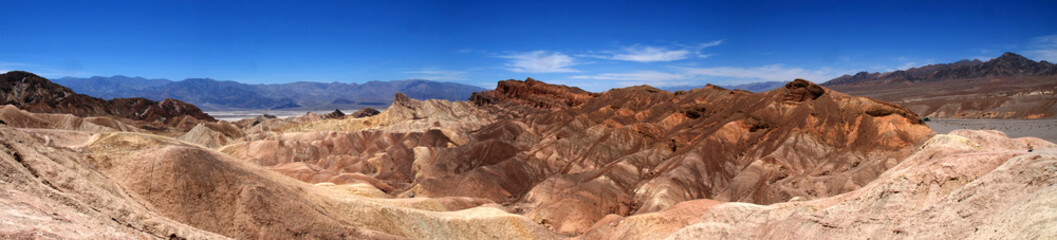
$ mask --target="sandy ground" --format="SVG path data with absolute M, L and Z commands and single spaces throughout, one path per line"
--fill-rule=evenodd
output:
M 995 130 L 1005 132 L 1010 138 L 1025 137 L 1029 136 L 1041 138 L 1051 142 L 1057 142 L 1057 119 L 1019 120 L 1021 119 L 933 119 L 926 124 L 937 133 L 947 134 L 954 130 L 963 129 L 986 130 Z

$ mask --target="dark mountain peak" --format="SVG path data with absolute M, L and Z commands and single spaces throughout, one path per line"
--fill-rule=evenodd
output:
M 707 89 L 723 90 L 727 90 L 727 89 L 720 86 L 709 83 L 708 83 L 702 88 Z
M 194 105 L 175 99 L 165 99 L 161 101 L 149 106 L 146 111 L 139 115 L 139 118 L 144 119 L 167 119 L 176 116 L 190 116 L 194 118 L 214 122 L 217 120 Z
M 42 79 L 44 79 L 35 74 L 28 72 L 15 70 L 17 71 L 10 71 L 5 74 L 7 77 L 3 80 L 6 81 L 17 80 L 21 80 L 40 81 L 36 78 Z M 31 79 L 25 79 L 27 78 L 33 78 Z
M 988 61 L 988 63 L 1000 63 L 1009 64 L 1022 65 L 1020 66 L 1037 63 L 1036 62 L 1014 53 L 1007 52 L 999 57 Z
M 1006 58 L 1024 59 L 1028 59 L 1018 54 L 1010 52 L 1005 52 L 1004 54 L 999 57 L 999 59 Z
M 984 62 L 977 59 L 970 60 L 966 59 L 965 60 L 961 60 L 950 64 L 952 66 L 959 66 L 978 65 Z
M 785 85 L 784 93 L 782 99 L 786 101 L 794 101 L 801 102 L 810 99 L 816 99 L 824 94 L 825 90 L 819 85 L 804 79 L 797 78 Z
M 978 60 L 963 60 L 946 64 L 933 64 L 880 74 L 865 74 L 861 72 L 853 76 L 844 75 L 822 84 L 827 86 L 853 84 L 857 85 L 868 84 L 881 84 L 903 82 L 923 82 L 956 79 L 989 78 L 1036 76 L 1049 76 L 1057 74 L 1057 68 L 1052 64 L 1044 62 L 1037 62 L 1012 52 L 1006 52 L 1000 56 L 985 62 Z
M 328 119 L 341 118 L 347 115 L 338 109 L 336 109 L 332 112 L 324 115 L 323 116 L 324 119 Z
M 27 94 L 31 94 L 31 92 L 40 92 L 57 93 L 65 95 L 72 94 L 73 90 L 58 84 L 56 84 L 44 78 L 32 73 L 23 71 L 11 71 L 1 75 L 5 76 L 0 81 L 0 91 L 7 92 L 15 91 L 16 97 Z
M 411 98 L 401 92 L 396 92 L 394 95 L 393 104 L 396 105 L 406 105 L 410 103 L 411 102 Z
M 359 110 L 351 114 L 353 118 L 359 118 L 373 116 L 378 114 L 381 112 L 373 108 L 367 107 Z

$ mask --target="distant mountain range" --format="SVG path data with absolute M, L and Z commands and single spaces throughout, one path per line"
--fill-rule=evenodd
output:
M 756 82 L 736 85 L 732 85 L 720 86 L 727 89 L 738 89 L 745 90 L 756 93 L 763 92 L 775 89 L 783 86 L 788 82 L 778 81 L 767 81 L 763 82 Z M 684 85 L 682 86 L 663 87 L 659 89 L 669 91 L 685 91 L 705 87 L 705 85 Z
M 423 80 L 373 81 L 361 84 L 353 83 L 338 83 L 300 82 L 280 84 L 248 84 L 231 81 L 221 81 L 205 78 L 193 78 L 180 81 L 173 81 L 166 79 L 150 79 L 117 75 L 110 77 L 73 78 L 69 77 L 52 80 L 79 93 L 105 99 L 139 97 L 155 100 L 170 98 L 177 99 L 196 105 L 205 110 L 278 109 L 303 110 L 345 109 L 367 107 L 384 107 L 391 103 L 393 94 L 400 91 L 411 98 L 425 99 L 467 100 L 472 93 L 486 90 L 479 87 L 455 83 Z
M 963 60 L 952 63 L 931 65 L 883 73 L 875 73 L 861 72 L 854 75 L 844 75 L 824 83 L 828 88 L 850 94 L 865 96 L 898 104 L 911 110 L 922 117 L 943 118 L 1015 118 L 1026 119 L 1057 118 L 1057 70 L 1057 66 L 1046 61 L 1034 61 L 1013 53 L 1007 53 L 984 62 L 977 60 Z
M 216 120 L 193 105 L 175 99 L 161 99 L 157 101 L 141 98 L 116 98 L 107 100 L 78 93 L 71 89 L 52 82 L 47 79 L 28 72 L 20 71 L 11 71 L 0 75 L 0 102 L 4 105 L 12 105 L 26 111 L 38 113 L 65 113 L 82 117 L 95 116 L 111 116 L 151 122 L 161 122 L 175 126 L 192 118 L 200 121 L 215 122 Z
M 1057 65 L 1044 61 L 1037 62 L 1014 53 L 1007 53 L 986 62 L 978 60 L 962 60 L 957 62 L 945 64 L 936 64 L 884 73 L 873 72 L 875 73 L 861 72 L 854 75 L 844 75 L 823 83 L 823 86 L 873 84 L 884 84 L 896 82 L 926 82 L 956 79 L 987 78 L 1000 78 L 1057 75 Z

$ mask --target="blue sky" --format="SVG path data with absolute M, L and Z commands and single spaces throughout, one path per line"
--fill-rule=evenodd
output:
M 22 1 L 0 1 L 0 71 L 27 70 L 50 78 L 122 75 L 175 79 L 203 77 L 252 83 L 278 83 L 299 81 L 356 82 L 418 78 L 463 83 L 491 88 L 497 80 L 533 78 L 597 91 L 646 83 L 654 86 L 727 84 L 804 78 L 818 82 L 860 71 L 887 71 L 928 64 L 976 58 L 986 60 L 1011 50 L 1037 60 L 1057 60 L 1057 1 L 1018 1 L 1012 4 L 996 1 L 814 1 L 810 3 L 775 2 L 703 1 L 660 3 L 656 1 L 516 1 L 512 2 L 424 1 L 229 1 Z

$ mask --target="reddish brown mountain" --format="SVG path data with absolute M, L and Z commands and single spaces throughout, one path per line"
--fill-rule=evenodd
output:
M 526 80 L 522 81 L 512 79 L 499 82 L 495 90 L 474 93 L 469 100 L 479 105 L 501 103 L 508 103 L 525 105 L 537 108 L 548 109 L 559 109 L 579 106 L 588 100 L 598 95 L 598 94 L 585 91 L 576 87 L 570 87 L 562 85 L 553 85 L 544 83 L 528 77 Z
M 9 104 L 31 112 L 44 113 L 66 113 L 78 116 L 112 116 L 151 122 L 163 122 L 167 124 L 179 124 L 188 117 L 199 120 L 215 122 L 214 118 L 203 112 L 196 106 L 174 99 L 168 99 L 158 102 L 142 98 L 118 98 L 111 100 L 105 100 L 76 93 L 66 87 L 53 83 L 49 80 L 31 73 L 20 71 L 13 71 L 0 75 L 0 100 L 5 104 Z

